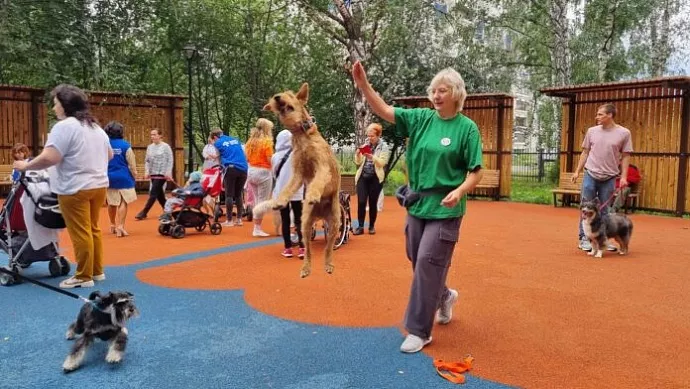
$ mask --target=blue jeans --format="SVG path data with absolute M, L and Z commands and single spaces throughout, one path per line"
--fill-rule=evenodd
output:
M 615 176 L 605 181 L 600 181 L 590 176 L 586 170 L 583 177 L 583 182 L 581 192 L 581 202 L 590 201 L 597 197 L 598 197 L 601 204 L 610 199 L 615 189 Z M 582 240 L 585 236 L 582 225 L 582 217 L 580 213 L 579 224 L 579 239 Z M 607 204 L 601 211 L 602 215 L 606 215 L 611 204 Z

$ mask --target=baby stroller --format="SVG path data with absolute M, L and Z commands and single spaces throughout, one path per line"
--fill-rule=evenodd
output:
M 47 186 L 47 177 L 38 172 L 32 171 L 22 175 L 18 181 L 13 182 L 10 192 L 0 212 L 0 248 L 8 254 L 8 265 L 3 268 L 17 273 L 37 262 L 49 262 L 48 268 L 52 277 L 68 275 L 70 271 L 70 265 L 66 258 L 60 255 L 56 242 L 51 242 L 37 250 L 32 247 L 24 216 L 24 209 L 20 201 L 25 192 L 29 197 L 36 207 L 34 220 L 39 224 L 45 227 L 54 229 L 65 228 L 64 223 L 57 204 L 57 198 L 53 195 L 39 197 L 37 193 L 33 194 L 28 190 L 29 183 L 43 183 Z M 20 283 L 22 279 L 2 272 L 0 276 L 0 285 L 7 286 Z
M 351 197 L 349 193 L 340 190 L 339 194 L 339 198 L 341 218 L 341 223 L 338 237 L 337 237 L 334 245 L 334 249 L 337 249 L 348 241 L 352 230 L 352 223 L 350 201 Z M 328 232 L 328 228 L 327 224 L 324 220 L 322 223 L 322 227 L 324 231 L 324 236 L 327 236 Z M 314 225 L 312 229 L 311 238 L 313 241 L 316 237 L 316 225 Z
M 180 196 L 185 196 L 183 204 L 177 209 L 173 210 L 170 220 L 161 220 L 157 231 L 164 236 L 170 236 L 177 239 L 182 239 L 185 235 L 185 228 L 194 228 L 199 232 L 204 231 L 208 225 L 211 234 L 216 235 L 221 234 L 222 227 L 213 216 L 201 210 L 205 196 L 216 197 L 220 194 L 222 186 L 221 169 L 218 165 L 204 170 L 202 176 L 201 185 L 204 191 L 203 196 L 193 196 L 185 195 L 182 189 L 177 189 L 172 192 Z
M 215 198 L 214 215 L 215 221 L 219 221 L 221 217 L 226 216 L 227 209 L 224 212 L 225 200 L 225 193 L 223 184 L 225 169 L 217 165 L 221 171 L 220 184 L 221 189 L 219 195 Z M 242 193 L 244 209 L 243 214 L 241 217 L 246 219 L 250 223 L 253 219 L 253 213 L 254 197 L 248 184 L 246 182 Z

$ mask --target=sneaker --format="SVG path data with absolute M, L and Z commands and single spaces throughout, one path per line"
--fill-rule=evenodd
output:
M 239 227 L 243 226 L 243 223 L 241 219 L 238 219 L 235 223 L 234 225 Z
M 375 228 L 374 227 L 370 227 L 368 232 L 369 232 L 370 235 L 374 235 L 376 232 Z
M 231 227 L 235 225 L 233 221 L 231 220 L 229 220 L 225 222 L 221 225 L 224 227 Z
M 293 257 L 293 254 L 292 249 L 288 248 L 286 248 L 282 251 L 281 255 L 284 257 L 289 258 Z
M 427 339 L 423 339 L 417 336 L 409 333 L 400 347 L 400 351 L 406 353 L 415 353 L 421 350 L 425 346 L 432 342 L 432 336 Z
M 94 281 L 92 280 L 81 280 L 77 278 L 73 277 L 71 277 L 67 279 L 62 281 L 59 285 L 60 288 L 66 289 L 82 287 L 93 287 L 94 285 Z
M 300 258 L 304 258 L 305 256 L 306 251 L 305 248 L 301 247 L 298 250 L 298 257 Z
M 258 228 L 255 227 L 252 234 L 253 237 L 268 237 L 271 235 Z
M 451 321 L 452 317 L 452 309 L 457 300 L 459 295 L 457 291 L 449 288 L 449 294 L 446 300 L 437 311 L 436 316 L 436 322 L 439 324 L 447 324 Z
M 141 220 L 146 219 L 147 216 L 143 214 L 138 214 L 135 216 L 135 220 Z
M 578 248 L 584 251 L 591 251 L 592 249 L 591 243 L 590 243 L 588 239 L 584 238 L 582 239 L 581 239 L 579 243 Z
M 618 251 L 618 247 L 615 246 L 611 244 L 608 244 L 607 246 L 607 250 L 611 252 L 615 252 Z
M 106 280 L 106 278 L 105 274 L 98 274 L 100 275 L 95 275 L 91 278 L 95 281 L 102 281 Z
M 359 228 L 354 229 L 353 234 L 354 235 L 362 235 L 364 231 L 362 227 L 357 227 Z

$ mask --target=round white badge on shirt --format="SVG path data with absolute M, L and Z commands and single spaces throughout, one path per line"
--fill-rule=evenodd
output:
M 448 137 L 441 139 L 441 144 L 444 146 L 448 146 L 452 143 L 451 142 L 450 138 L 446 138 Z

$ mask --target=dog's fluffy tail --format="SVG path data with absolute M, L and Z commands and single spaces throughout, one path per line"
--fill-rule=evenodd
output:
M 273 209 L 274 204 L 273 200 L 267 200 L 261 202 L 254 206 L 253 211 L 253 217 L 254 219 L 258 219 L 262 218 L 265 214 Z

